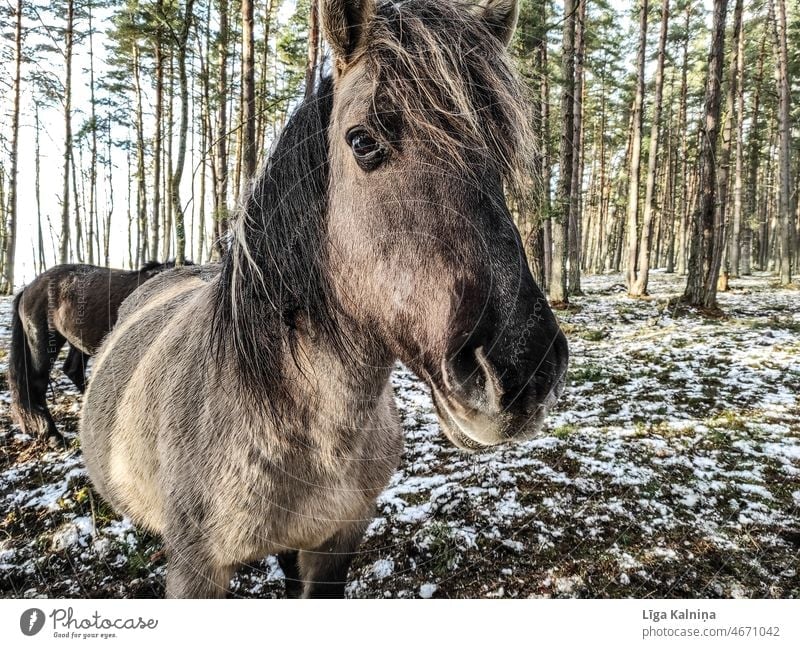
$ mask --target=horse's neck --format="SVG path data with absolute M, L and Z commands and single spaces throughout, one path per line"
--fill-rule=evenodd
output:
M 394 360 L 388 351 L 382 348 L 365 332 L 344 323 L 343 338 L 347 340 L 345 351 L 338 350 L 322 335 L 316 333 L 313 326 L 301 325 L 296 338 L 297 349 L 294 354 L 300 366 L 295 368 L 300 375 L 299 383 L 304 385 L 308 397 L 313 399 L 324 407 L 336 409 L 336 403 L 347 410 L 347 417 L 355 409 L 366 411 L 373 407 L 377 407 L 388 382 Z

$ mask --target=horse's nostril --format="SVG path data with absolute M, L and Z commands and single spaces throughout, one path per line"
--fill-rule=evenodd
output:
M 464 404 L 474 409 L 479 409 L 483 411 L 499 411 L 503 391 L 500 381 L 485 352 L 483 347 L 472 348 L 468 347 L 463 347 L 444 362 L 443 371 L 445 387 Z

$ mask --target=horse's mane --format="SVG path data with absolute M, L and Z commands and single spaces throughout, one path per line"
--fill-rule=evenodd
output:
M 149 272 L 161 269 L 165 267 L 170 267 L 168 263 L 163 263 L 157 260 L 153 260 L 145 263 L 137 270 L 133 271 L 138 273 L 145 272 Z M 174 261 L 171 265 L 174 266 Z
M 333 80 L 327 75 L 293 113 L 278 139 L 267 162 L 246 193 L 236 218 L 232 222 L 231 244 L 225 256 L 215 299 L 211 339 L 216 360 L 233 353 L 243 385 L 262 395 L 262 399 L 273 403 L 276 392 L 289 397 L 282 369 L 286 351 L 295 353 L 294 332 L 298 314 L 307 317 L 318 333 L 339 351 L 346 347 L 339 324 L 340 314 L 328 281 L 326 250 L 326 219 L 329 170 L 327 133 L 333 105 Z M 375 88 L 370 121 L 379 131 L 429 144 L 441 162 L 456 165 L 464 174 L 468 157 L 477 153 L 511 185 L 532 159 L 525 145 L 531 141 L 522 88 L 514 74 L 502 44 L 490 32 L 484 22 L 471 14 L 465 5 L 431 0 L 406 0 L 400 4 L 381 2 L 366 34 L 362 55 Z
M 279 391 L 288 396 L 283 384 L 282 366 L 288 338 L 293 353 L 291 340 L 297 314 L 307 315 L 318 331 L 335 344 L 340 337 L 332 294 L 328 287 L 324 244 L 328 178 L 328 148 L 327 131 L 333 105 L 333 83 L 329 77 L 321 80 L 314 93 L 299 105 L 282 131 L 265 167 L 254 180 L 232 225 L 232 241 L 224 259 L 216 296 L 212 330 L 212 347 L 216 354 L 232 352 L 237 360 L 244 384 L 267 396 Z
M 169 270 L 176 267 L 176 260 L 170 260 L 165 262 L 161 262 L 157 260 L 152 260 L 145 263 L 137 270 L 133 271 L 134 273 L 138 273 Z M 184 266 L 193 266 L 194 264 L 192 260 L 187 259 L 183 263 Z

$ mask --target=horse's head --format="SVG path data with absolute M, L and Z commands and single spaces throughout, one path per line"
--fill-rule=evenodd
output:
M 430 384 L 443 430 L 455 444 L 471 450 L 533 435 L 562 391 L 568 359 L 567 343 L 548 304 L 529 271 L 520 237 L 507 207 L 505 192 L 529 157 L 527 116 L 522 92 L 506 53 L 518 16 L 517 0 L 486 0 L 473 6 L 438 0 L 406 0 L 398 4 L 368 0 L 322 0 L 322 27 L 334 55 L 334 100 L 328 133 L 330 176 L 328 203 L 328 230 L 333 281 L 341 306 Z

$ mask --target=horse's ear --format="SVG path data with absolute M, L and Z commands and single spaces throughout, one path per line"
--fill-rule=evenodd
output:
M 331 47 L 338 66 L 343 68 L 350 60 L 353 54 L 362 42 L 366 26 L 372 19 L 375 13 L 375 0 L 321 0 L 321 24 L 324 37 Z
M 517 25 L 519 13 L 519 0 L 479 0 L 478 4 L 474 6 L 474 13 L 485 21 L 490 31 L 507 47 L 510 43 Z

